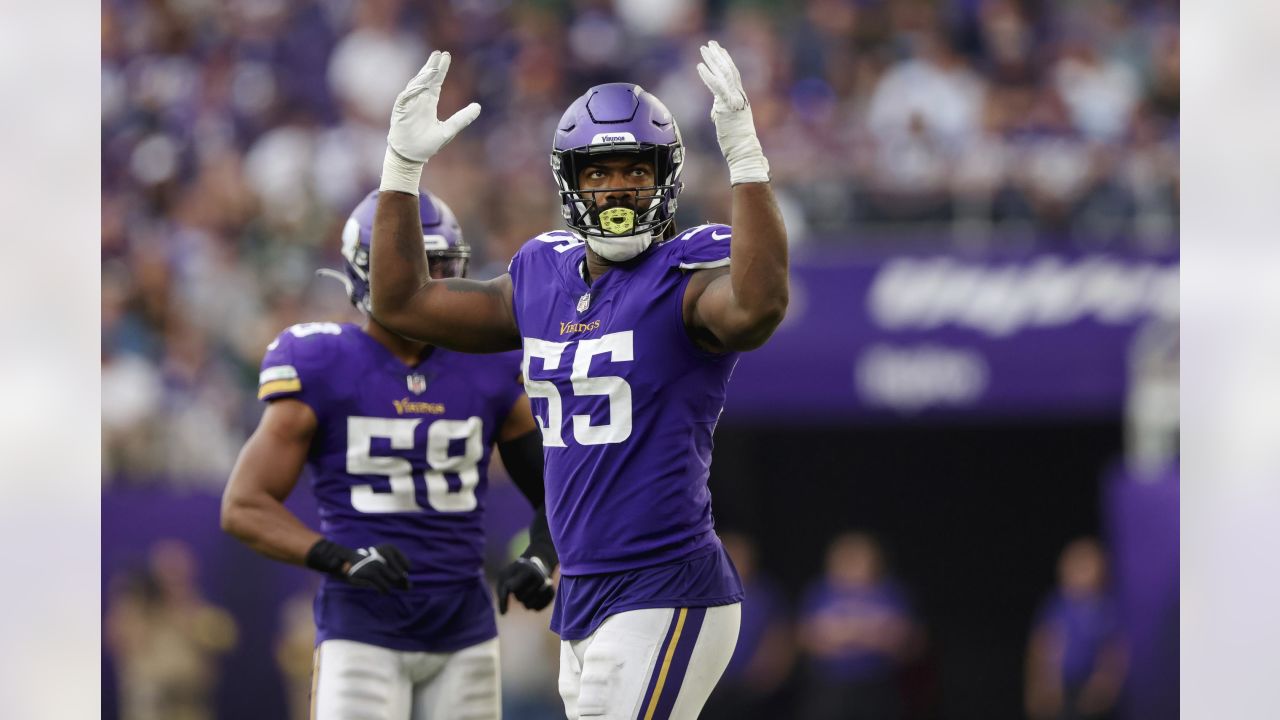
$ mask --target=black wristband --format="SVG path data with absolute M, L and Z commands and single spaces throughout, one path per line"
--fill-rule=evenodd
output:
M 309 550 L 305 559 L 305 565 L 309 568 L 327 574 L 341 576 L 343 572 L 343 564 L 352 561 L 353 551 L 322 537 Z

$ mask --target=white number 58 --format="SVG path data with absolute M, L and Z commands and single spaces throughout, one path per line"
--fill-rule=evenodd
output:
M 353 475 L 380 475 L 389 478 L 390 492 L 375 490 L 372 484 L 353 485 L 351 489 L 352 508 L 364 513 L 414 513 L 424 511 L 417 500 L 412 463 L 404 457 L 371 455 L 373 438 L 386 438 L 393 450 L 411 450 L 414 446 L 414 433 L 422 419 L 377 418 L 354 416 L 348 418 L 347 472 Z M 483 455 L 481 418 L 473 416 L 465 420 L 436 419 L 427 428 L 426 461 L 430 469 L 424 473 L 427 504 L 437 512 L 465 512 L 475 509 L 477 502 L 474 492 L 479 480 L 477 465 Z M 463 455 L 449 456 L 449 445 L 454 440 L 465 440 Z M 462 484 L 457 490 L 450 490 L 444 473 L 456 473 Z

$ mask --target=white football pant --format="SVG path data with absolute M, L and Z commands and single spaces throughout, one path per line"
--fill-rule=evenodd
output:
M 590 637 L 575 641 L 562 641 L 559 688 L 569 720 L 694 720 L 727 666 L 736 644 L 741 620 L 741 603 L 709 608 L 644 609 L 624 612 L 608 617 Z
M 493 639 L 452 653 L 435 653 L 399 651 L 347 640 L 326 640 L 315 650 L 311 720 L 500 720 L 499 640 Z

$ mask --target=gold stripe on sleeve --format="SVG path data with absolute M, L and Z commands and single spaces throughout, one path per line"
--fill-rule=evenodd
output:
M 301 390 L 301 382 L 297 379 L 287 379 L 268 382 L 260 385 L 258 392 L 258 399 L 262 399 L 270 395 L 282 392 L 293 392 Z

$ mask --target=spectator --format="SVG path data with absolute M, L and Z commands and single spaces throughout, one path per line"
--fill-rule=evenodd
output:
M 477 97 L 485 112 L 426 172 L 469 229 L 478 276 L 499 275 L 520 243 L 558 217 L 546 157 L 546 140 L 561 109 L 585 86 L 614 78 L 621 67 L 668 101 L 689 136 L 686 176 L 713 180 L 723 172 L 699 81 L 689 70 L 705 37 L 719 35 L 745 66 L 757 125 L 771 156 L 775 191 L 795 244 L 895 242 L 923 237 L 940 250 L 1016 243 L 1165 252 L 1177 246 L 1179 51 L 1176 11 L 1162 6 L 1130 12 L 1123 4 L 974 0 L 941 10 L 935 3 L 816 0 L 790 4 L 623 0 L 562 3 L 250 2 L 230 3 L 110 0 L 102 6 L 103 365 L 113 407 L 104 407 L 103 465 L 120 478 L 198 473 L 220 478 L 255 417 L 253 362 L 273 335 L 297 317 L 344 319 L 333 294 L 312 291 L 311 268 L 333 263 L 340 218 L 380 168 L 390 100 L 432 47 L 452 46 L 456 59 L 442 108 Z M 727 194 L 693 182 L 681 198 L 682 213 L 699 220 L 727 215 Z M 198 454 L 194 462 L 172 449 L 183 442 Z M 205 428 L 212 442 L 193 443 Z
M 288 597 L 282 604 L 280 610 L 280 621 L 281 629 L 275 643 L 275 659 L 281 673 L 290 720 L 307 720 L 310 716 L 312 677 L 316 632 L 312 613 L 313 591 L 309 590 Z
M 1126 674 L 1127 653 L 1119 625 L 1118 610 L 1107 586 L 1105 553 L 1093 538 L 1081 538 L 1070 543 L 1062 552 L 1058 568 L 1058 589 L 1044 602 L 1033 626 L 1027 652 L 1025 701 L 1027 715 L 1033 720 L 1102 720 L 1111 716 Z
M 197 568 L 194 554 L 186 544 L 176 540 L 162 540 L 152 546 L 146 571 L 113 578 L 107 615 L 104 622 L 105 644 L 113 656 L 119 679 L 120 716 L 132 720 L 211 720 L 215 717 L 212 700 L 218 672 L 218 657 L 236 645 L 236 625 L 228 613 L 204 600 L 194 580 Z
M 897 668 L 916 654 L 920 636 L 904 594 L 886 574 L 881 549 L 875 539 L 863 533 L 845 533 L 834 539 L 828 548 L 825 577 L 810 588 L 804 597 L 799 624 L 800 645 L 808 657 L 801 716 L 807 720 L 886 720 L 903 716 L 897 681 Z
M 1131 66 L 1122 62 L 1101 58 L 1098 48 L 1088 42 L 1073 38 L 1064 44 L 1060 57 L 1053 69 L 1055 89 L 1065 100 L 1075 127 L 1085 138 L 1105 142 L 1117 141 L 1126 130 L 1133 112 L 1138 102 L 1140 89 L 1137 74 Z

